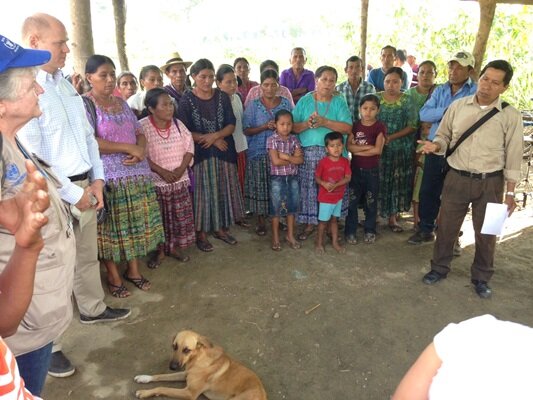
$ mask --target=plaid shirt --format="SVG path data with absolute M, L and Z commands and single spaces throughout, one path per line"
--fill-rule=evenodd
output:
M 348 80 L 336 86 L 336 90 L 340 92 L 344 96 L 347 103 L 350 111 L 352 115 L 354 122 L 359 120 L 359 103 L 361 99 L 364 95 L 374 93 L 376 92 L 374 87 L 370 82 L 364 81 L 361 77 L 361 82 L 355 94 Z
M 277 133 L 275 133 L 267 139 L 267 150 L 273 149 L 286 154 L 293 155 L 296 149 L 299 148 L 301 149 L 301 145 L 298 139 L 295 135 L 291 134 L 287 140 L 283 140 Z M 294 164 L 290 164 L 285 166 L 274 166 L 270 161 L 270 175 L 281 176 L 297 175 L 298 171 L 298 166 Z

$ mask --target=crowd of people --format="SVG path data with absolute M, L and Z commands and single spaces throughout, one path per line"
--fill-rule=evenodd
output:
M 408 243 L 433 242 L 438 231 L 430 272 L 422 280 L 431 285 L 446 277 L 460 236 L 460 226 L 471 203 L 477 242 L 471 277 L 477 295 L 489 298 L 496 237 L 480 233 L 486 204 L 503 200 L 514 211 L 514 186 L 519 177 L 522 139 L 520 112 L 500 100 L 512 77 L 512 67 L 501 59 L 485 65 L 477 85 L 473 78 L 474 56 L 463 50 L 448 58 L 448 82 L 436 86 L 437 69 L 430 59 L 416 65 L 416 78 L 405 54 L 389 44 L 381 49 L 381 67 L 371 69 L 365 80 L 363 61 L 355 55 L 345 60 L 346 80 L 340 83 L 337 69 L 324 64 L 313 72 L 305 68 L 307 58 L 304 48 L 292 48 L 289 67 L 280 73 L 277 62 L 266 60 L 260 65 L 260 83 L 249 79 L 250 65 L 244 56 L 216 68 L 210 60 L 184 61 L 176 51 L 162 66 L 144 66 L 138 77 L 126 70 L 118 74 L 112 58 L 95 54 L 87 59 L 84 79 L 72 75 L 72 86 L 61 73 L 69 50 L 67 30 L 58 18 L 40 13 L 26 19 L 22 31 L 26 50 L 2 36 L 0 67 L 0 127 L 4 143 L 2 151 L 2 199 L 24 197 L 16 203 L 22 218 L 38 218 L 30 230 L 11 223 L 1 208 L 2 253 L 10 254 L 24 240 L 32 241 L 31 252 L 41 250 L 33 269 L 35 288 L 22 318 L 28 323 L 0 332 L 14 353 L 28 389 L 39 396 L 47 373 L 61 378 L 73 374 L 74 368 L 60 347 L 60 337 L 72 318 L 71 294 L 76 298 L 81 322 L 88 324 L 126 319 L 131 310 L 106 306 L 100 278 L 100 261 L 106 266 L 108 292 L 119 299 L 132 295 L 125 282 L 143 291 L 151 290 L 151 282 L 143 276 L 140 259 L 147 258 L 147 268 L 157 268 L 167 256 L 186 263 L 191 254 L 184 250 L 195 244 L 200 251 L 213 252 L 212 237 L 234 247 L 238 241 L 230 231 L 235 224 L 247 229 L 254 218 L 256 235 L 265 236 L 271 224 L 271 250 L 280 252 L 283 244 L 296 251 L 316 230 L 315 253 L 324 253 L 326 236 L 337 253 L 345 253 L 344 244 L 358 244 L 359 208 L 364 209 L 363 242 L 370 245 L 376 241 L 378 215 L 385 219 L 392 233 L 404 232 L 399 220 L 400 213 L 415 209 L 415 230 Z M 473 137 L 459 148 L 458 140 L 468 127 L 490 111 L 491 115 L 468 134 Z M 3 257 L 0 271 L 9 271 L 8 257 Z M 344 232 L 339 232 L 339 219 L 345 219 Z M 446 163 L 451 169 L 447 175 L 442 171 Z M 282 241 L 280 230 L 288 232 Z

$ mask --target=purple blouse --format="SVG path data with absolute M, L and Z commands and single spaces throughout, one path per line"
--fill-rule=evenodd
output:
M 113 104 L 105 108 L 97 104 L 91 94 L 86 95 L 95 103 L 96 107 L 97 126 L 96 131 L 96 136 L 111 142 L 121 143 L 136 144 L 137 140 L 137 135 L 142 135 L 143 132 L 137 118 L 128 105 L 123 99 L 117 97 L 113 97 Z M 103 162 L 106 180 L 112 180 L 141 175 L 152 177 L 152 173 L 146 159 L 134 165 L 126 166 L 121 164 L 128 154 L 122 153 L 114 153 L 112 154 L 101 154 L 101 158 Z

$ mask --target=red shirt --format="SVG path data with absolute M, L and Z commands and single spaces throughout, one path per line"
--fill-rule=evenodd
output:
M 315 174 L 315 176 L 327 182 L 335 183 L 347 176 L 351 176 L 350 164 L 348 160 L 341 156 L 338 161 L 333 161 L 327 156 L 319 161 Z M 329 192 L 321 185 L 319 186 L 318 201 L 322 203 L 335 204 L 343 198 L 346 186 L 344 185 L 336 187 L 333 191 Z
M 356 121 L 353 125 L 352 130 L 356 145 L 375 145 L 378 136 L 381 132 L 385 137 L 387 130 L 386 126 L 380 121 L 376 121 L 372 126 L 365 126 L 360 121 Z M 359 168 L 368 169 L 378 167 L 379 163 L 379 155 L 371 156 L 358 156 L 354 154 L 351 162 L 352 168 Z

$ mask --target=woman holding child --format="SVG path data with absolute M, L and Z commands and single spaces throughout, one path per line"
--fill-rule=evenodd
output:
M 243 127 L 248 143 L 245 188 L 245 195 L 246 209 L 258 216 L 258 224 L 255 232 L 260 236 L 266 235 L 266 223 L 265 219 L 269 211 L 269 195 L 270 191 L 269 178 L 269 157 L 266 145 L 268 138 L 272 135 L 275 128 L 275 114 L 280 110 L 292 110 L 290 103 L 286 98 L 277 95 L 277 90 L 279 86 L 279 80 L 277 72 L 273 70 L 265 70 L 261 75 L 261 82 L 262 96 L 251 103 L 246 109 L 244 113 Z
M 316 90 L 307 94 L 301 98 L 293 111 L 294 121 L 293 133 L 298 134 L 304 153 L 304 162 L 299 169 L 300 199 L 300 208 L 298 218 L 298 222 L 306 224 L 305 229 L 298 236 L 298 240 L 305 240 L 313 233 L 318 222 L 318 187 L 315 181 L 315 173 L 318 163 L 325 155 L 325 145 L 324 138 L 329 131 L 337 131 L 345 135 L 351 133 L 352 121 L 351 113 L 343 96 L 334 95 L 335 87 L 338 76 L 336 70 L 329 66 L 320 66 L 315 73 Z

